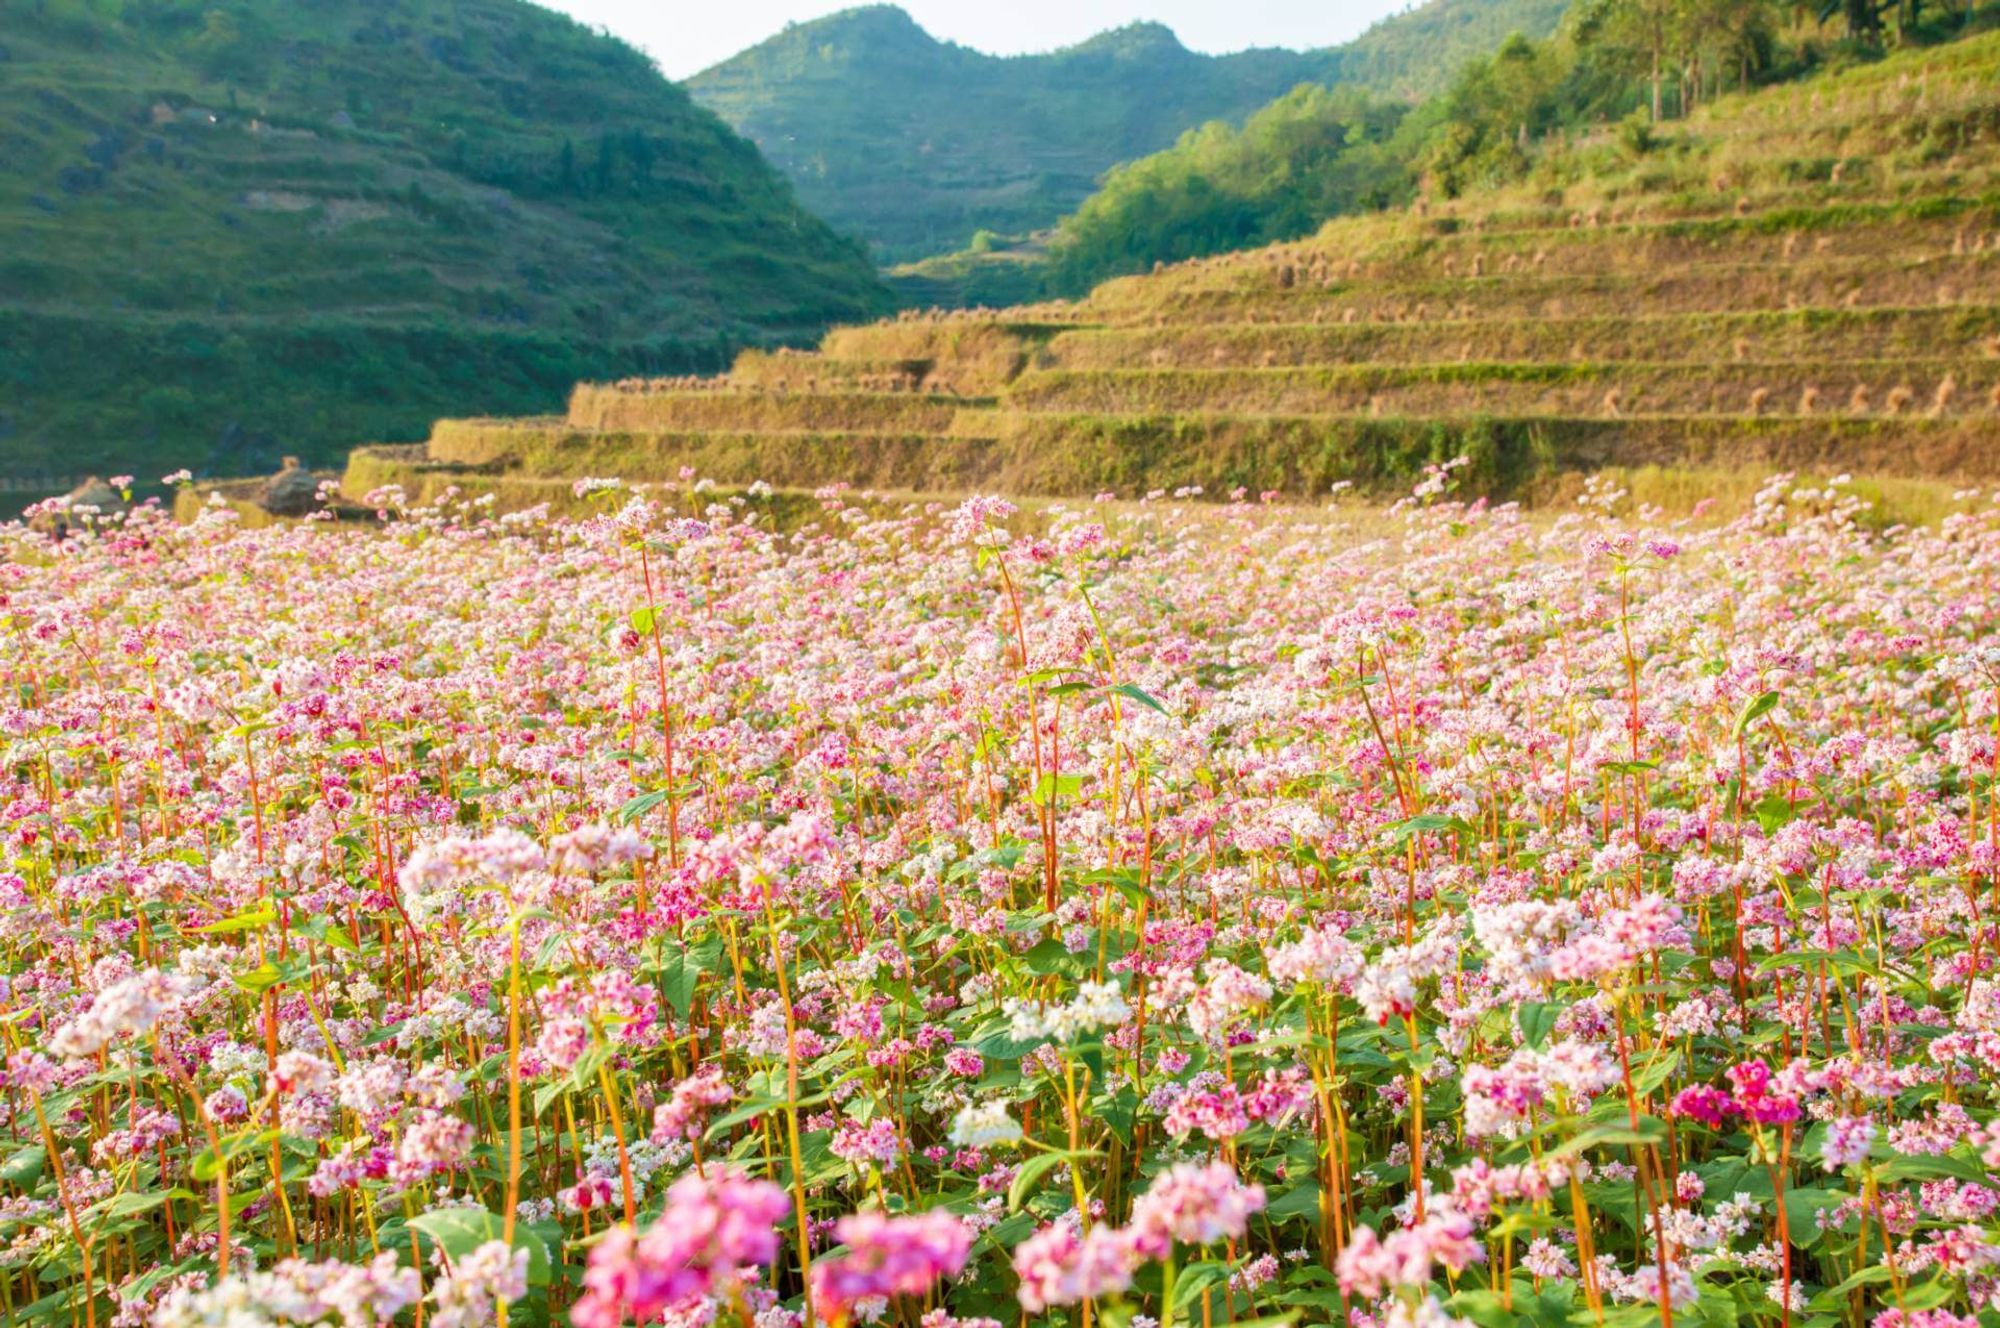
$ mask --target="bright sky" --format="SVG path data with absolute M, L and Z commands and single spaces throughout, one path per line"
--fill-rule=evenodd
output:
M 901 0 L 902 6 L 933 36 L 999 55 L 1043 51 L 1075 43 L 1103 30 L 1144 18 L 1165 23 L 1192 49 L 1220 53 L 1254 46 L 1321 47 L 1346 41 L 1380 18 L 1409 7 L 1410 0 Z M 791 21 L 801 21 L 851 7 L 857 0 L 540 0 L 591 25 L 602 27 L 649 53 L 672 79 L 685 78 L 763 40 Z

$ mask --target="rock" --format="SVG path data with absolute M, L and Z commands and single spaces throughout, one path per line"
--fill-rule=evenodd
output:
M 319 481 L 292 456 L 286 456 L 282 469 L 265 483 L 258 497 L 258 506 L 272 515 L 294 517 L 308 515 L 320 508 Z
M 120 492 L 99 476 L 91 476 L 47 509 L 42 511 L 31 520 L 30 527 L 59 538 L 87 522 L 126 512 L 130 506 Z

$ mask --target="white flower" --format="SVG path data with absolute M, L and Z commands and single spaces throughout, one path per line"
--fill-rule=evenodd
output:
M 950 1132 L 950 1140 L 955 1146 L 963 1148 L 984 1148 L 1015 1143 L 1023 1138 L 1023 1129 L 1009 1114 L 1005 1102 L 995 1102 L 966 1106 L 955 1115 Z

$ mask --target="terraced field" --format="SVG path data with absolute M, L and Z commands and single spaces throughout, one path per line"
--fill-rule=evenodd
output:
M 358 453 L 346 487 L 398 483 L 417 498 L 449 485 L 532 494 L 587 474 L 670 480 L 689 468 L 720 483 L 811 487 L 837 482 L 895 490 L 1131 495 L 1190 486 L 1317 495 L 1341 481 L 1388 488 L 1435 461 L 1468 454 L 1472 480 L 1494 494 L 1533 497 L 1566 491 L 1587 471 L 1668 476 L 1676 493 L 1774 467 L 1865 475 L 1905 496 L 2000 477 L 2000 33 L 1721 103 L 1642 150 L 1606 136 L 1548 145 L 1530 183 L 1398 213 L 1334 222 L 1310 240 L 1113 281 L 1078 303 L 902 319 L 832 332 L 816 353 L 748 354 L 725 377 L 581 385 L 562 419 L 444 422 L 423 450 Z

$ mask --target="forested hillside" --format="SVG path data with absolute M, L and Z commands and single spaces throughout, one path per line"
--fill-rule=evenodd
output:
M 1211 120 L 1236 121 L 1302 83 L 1353 82 L 1385 94 L 1415 96 L 1439 89 L 1455 65 L 1517 30 L 1540 36 L 1553 29 L 1566 0 L 1433 0 L 1380 24 L 1350 45 L 1315 51 L 1255 50 L 1220 56 L 1192 53 L 1160 24 L 1137 24 L 1046 55 L 997 57 L 938 41 L 894 5 L 874 5 L 795 25 L 688 82 L 692 94 L 752 139 L 794 181 L 807 205 L 839 227 L 861 237 L 889 262 L 965 248 L 980 230 L 1014 234 L 1049 226 L 1091 194 L 1104 170 L 1172 144 L 1181 133 Z
M 521 0 L 0 0 L 0 479 L 63 478 L 88 471 L 265 470 L 284 452 L 329 459 L 354 442 L 419 436 L 443 412 L 549 409 L 579 376 L 719 367 L 742 345 L 803 336 L 877 309 L 881 293 L 863 253 L 801 208 L 754 148 L 665 80 L 633 49 Z
M 1812 15 L 1774 0 L 1581 0 L 1555 35 L 1539 41 L 1517 31 L 1462 63 L 1439 93 L 1416 107 L 1354 87 L 1298 89 L 1254 114 L 1241 128 L 1217 121 L 1185 135 L 1171 148 L 1113 169 L 1102 187 L 1062 222 L 1039 262 L 1011 273 L 1016 294 L 1081 294 L 1108 278 L 1186 259 L 1302 237 L 1330 218 L 1512 181 L 1527 171 L 1544 141 L 1612 132 L 1628 157 L 1643 156 L 1662 125 L 1725 93 L 1786 81 L 1819 69 L 1873 61 L 1890 50 L 1959 38 L 1997 16 L 1965 6 L 1904 4 Z

